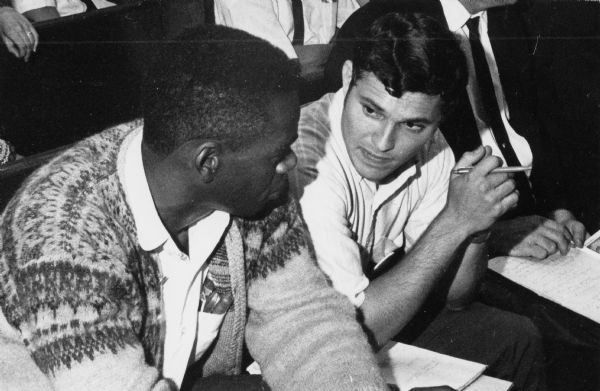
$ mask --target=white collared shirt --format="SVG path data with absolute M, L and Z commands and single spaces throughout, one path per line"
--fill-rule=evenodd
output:
M 80 0 L 12 0 L 13 7 L 21 14 L 25 12 L 44 7 L 56 7 L 58 12 L 61 17 L 84 12 L 87 10 L 87 6 Z M 94 5 L 99 9 L 100 9 L 116 5 L 116 4 L 106 0 L 91 0 Z
M 501 83 L 498 69 L 488 33 L 487 12 L 483 11 L 473 15 L 470 14 L 458 0 L 440 0 L 450 30 L 459 38 L 462 49 L 466 56 L 468 71 L 468 80 L 467 91 L 481 140 L 483 145 L 489 145 L 494 155 L 501 157 L 506 166 L 506 161 L 501 151 L 490 127 L 485 121 L 485 112 L 482 105 L 477 81 L 475 75 L 475 68 L 469 41 L 469 32 L 466 23 L 470 18 L 480 16 L 479 32 L 492 79 L 497 102 L 498 102 L 502 121 L 505 127 L 511 145 L 521 165 L 530 166 L 533 158 L 530 146 L 526 139 L 518 134 L 509 123 L 510 114 Z
M 225 233 L 230 221 L 230 215 L 221 211 L 215 211 L 188 228 L 189 256 L 180 251 L 162 223 L 154 204 L 146 178 L 142 161 L 141 146 L 143 130 L 142 125 L 127 136 L 119 152 L 118 174 L 123 186 L 127 201 L 133 215 L 141 248 L 145 251 L 155 252 L 159 259 L 162 277 L 162 297 L 166 329 L 164 353 L 163 376 L 172 380 L 180 387 L 189 362 L 199 359 L 212 343 L 218 332 L 223 315 L 209 314 L 198 311 L 202 284 L 207 274 L 208 266 L 206 262 Z M 192 352 L 195 343 L 196 349 Z
M 341 90 L 334 94 L 329 94 L 302 109 L 299 125 L 299 137 L 292 147 L 298 158 L 298 164 L 290 176 L 291 188 L 299 197 L 305 219 L 315 246 L 319 266 L 328 275 L 336 289 L 345 295 L 358 307 L 362 304 L 369 281 L 363 271 L 369 262 L 377 263 L 399 247 L 410 249 L 441 210 L 446 203 L 450 172 L 455 163 L 453 153 L 438 129 L 433 137 L 423 148 L 415 164 L 409 167 L 390 183 L 379 186 L 359 175 L 349 157 L 342 134 L 341 123 L 344 96 Z
M 294 21 L 291 0 L 214 0 L 215 23 L 243 30 L 268 41 L 285 52 L 288 57 L 294 59 L 297 55 L 292 46 L 292 42 L 294 35 Z M 336 31 L 354 11 L 360 7 L 357 0 L 302 0 L 304 31 L 304 45 L 329 43 Z

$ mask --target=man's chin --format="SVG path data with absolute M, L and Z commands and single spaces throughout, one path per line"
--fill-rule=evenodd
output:
M 261 208 L 253 212 L 248 213 L 243 216 L 238 216 L 240 217 L 252 220 L 255 219 L 261 219 L 267 216 L 276 208 L 286 203 L 288 200 L 289 195 L 287 191 L 282 192 L 278 192 L 270 194 L 266 201 Z

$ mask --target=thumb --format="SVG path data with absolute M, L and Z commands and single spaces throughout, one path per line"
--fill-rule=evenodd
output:
M 472 151 L 465 152 L 456 164 L 456 167 L 466 167 L 473 166 L 479 162 L 482 159 L 490 154 L 489 147 L 484 147 L 480 145 L 479 147 Z

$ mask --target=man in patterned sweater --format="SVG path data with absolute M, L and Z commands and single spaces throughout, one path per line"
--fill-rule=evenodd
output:
M 369 346 L 357 322 L 351 304 L 332 289 L 316 265 L 312 247 L 296 201 L 287 197 L 287 175 L 297 160 L 289 147 L 295 139 L 299 111 L 296 93 L 296 70 L 281 51 L 243 32 L 222 27 L 204 27 L 157 48 L 157 63 L 152 67 L 144 94 L 144 120 L 109 129 L 76 145 L 33 174 L 8 205 L 0 221 L 0 309 L 0 329 L 5 339 L 22 342 L 39 369 L 29 375 L 55 390 L 149 390 L 180 389 L 183 382 L 199 390 L 218 374 L 221 389 L 234 389 L 234 377 L 241 373 L 244 342 L 261 367 L 264 379 L 272 390 L 385 390 Z M 198 377 L 189 381 L 191 362 Z

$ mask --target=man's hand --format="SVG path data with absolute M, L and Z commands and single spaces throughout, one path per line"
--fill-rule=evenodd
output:
M 570 245 L 582 246 L 586 235 L 584 226 L 573 217 L 571 213 L 565 210 L 557 210 L 551 214 L 552 219 L 536 215 L 520 217 L 505 221 L 500 221 L 493 225 L 488 243 L 493 255 L 503 255 L 533 257 L 539 259 L 543 259 L 557 251 L 564 255 L 568 252 Z
M 584 225 L 575 218 L 571 212 L 565 209 L 557 209 L 551 213 L 551 216 L 556 222 L 565 226 L 571 236 L 571 240 L 575 245 L 575 246 L 580 248 L 582 247 L 586 237 L 586 230 Z
M 24 58 L 25 62 L 30 58 L 31 54 L 36 51 L 39 37 L 36 31 L 29 21 L 23 16 L 13 9 L 9 7 L 0 7 L 0 35 L 9 52 L 19 58 Z
M 472 170 L 467 174 L 453 176 L 450 181 L 447 204 L 442 213 L 453 221 L 456 229 L 464 229 L 467 236 L 488 229 L 495 221 L 507 211 L 515 206 L 518 200 L 518 195 L 515 191 L 515 184 L 508 174 L 490 172 L 501 165 L 501 160 L 497 157 L 491 155 L 491 149 L 487 147 L 480 147 L 474 151 L 465 153 L 455 167 L 462 167 L 473 166 Z

